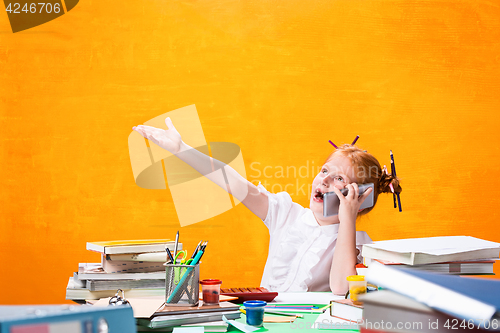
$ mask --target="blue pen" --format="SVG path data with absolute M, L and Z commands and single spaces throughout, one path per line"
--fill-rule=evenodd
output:
M 187 269 L 182 276 L 177 286 L 167 300 L 167 303 L 171 303 L 173 299 L 182 288 L 183 285 L 189 275 L 189 273 L 193 270 L 203 254 L 203 250 L 200 250 L 196 255 L 191 264 L 192 265 L 187 265 Z

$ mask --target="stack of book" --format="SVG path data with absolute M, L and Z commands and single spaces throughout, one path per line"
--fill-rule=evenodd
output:
M 384 288 L 383 290 L 366 294 L 362 298 L 364 304 L 363 319 L 360 323 L 360 330 L 367 333 L 380 332 L 463 332 L 492 330 L 496 331 L 500 330 L 500 281 L 494 280 L 454 276 L 397 268 L 376 264 L 368 268 L 367 280 Z
M 166 276 L 164 264 L 167 260 L 166 247 L 173 251 L 176 242 L 167 239 L 157 239 L 153 240 L 139 240 L 96 242 L 87 242 L 87 250 L 101 253 L 101 263 L 80 263 L 78 270 L 69 279 L 66 291 L 66 298 L 79 303 L 84 303 L 88 300 L 97 300 L 101 298 L 114 296 L 118 288 L 124 290 L 126 297 L 139 297 L 165 295 L 165 280 Z M 179 242 L 177 250 L 182 250 L 182 244 Z
M 202 301 L 196 306 L 166 306 L 164 302 L 164 297 L 151 297 L 147 298 L 127 298 L 133 310 L 137 325 L 137 331 L 144 331 L 167 332 L 178 326 L 197 328 L 202 327 L 206 332 L 210 331 L 223 332 L 227 331 L 227 324 L 222 321 L 224 315 L 228 320 L 240 318 L 241 314 L 239 305 L 227 301 L 221 302 L 216 305 L 204 305 Z M 108 307 L 109 299 L 101 299 L 93 305 L 97 307 Z
M 363 246 L 363 256 L 371 259 L 366 276 L 367 281 L 384 289 L 380 291 L 369 293 L 363 296 L 363 319 L 359 321 L 361 332 L 436 332 L 447 331 L 460 332 L 489 329 L 500 330 L 500 281 L 456 276 L 452 275 L 474 275 L 493 274 L 493 261 L 499 258 L 500 244 L 466 236 L 453 236 L 387 241 Z M 488 270 L 478 263 L 488 261 Z
M 436 237 L 392 240 L 375 242 L 374 244 L 367 244 L 363 246 L 362 254 L 364 258 L 365 265 L 369 267 L 374 262 L 385 265 L 396 266 L 423 271 L 454 275 L 494 275 L 493 267 L 495 260 L 499 259 L 500 244 L 468 236 L 449 236 L 445 237 Z

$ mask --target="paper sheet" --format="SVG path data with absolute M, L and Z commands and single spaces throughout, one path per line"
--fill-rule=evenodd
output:
M 284 304 L 306 304 L 310 305 L 315 304 L 329 304 L 331 300 L 343 299 L 345 296 L 337 296 L 330 292 L 289 292 L 285 293 L 279 292 L 277 297 L 271 302 L 269 304 L 281 303 Z
M 241 331 L 244 332 L 248 333 L 253 332 L 259 329 L 260 328 L 258 328 L 248 325 L 240 323 L 234 320 L 229 320 L 223 315 L 222 320 L 223 318 L 223 321 L 230 325 L 231 325 Z
M 353 322 L 330 316 L 330 312 L 326 311 L 324 314 L 319 315 L 314 324 L 313 328 L 320 329 L 347 329 L 358 330 L 358 324 Z
M 176 327 L 173 329 L 173 333 L 203 333 L 204 331 L 204 327 Z

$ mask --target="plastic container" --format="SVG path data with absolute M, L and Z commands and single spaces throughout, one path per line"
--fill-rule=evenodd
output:
M 246 301 L 242 304 L 245 306 L 246 314 L 246 324 L 259 327 L 263 326 L 264 312 L 267 302 L 258 300 L 249 300 L 251 301 Z
M 367 291 L 367 283 L 365 280 L 364 276 L 358 275 L 353 275 L 346 278 L 349 283 L 349 291 L 350 297 L 354 304 L 357 305 L 361 305 L 364 303 L 358 299 L 359 295 L 361 294 L 365 294 Z
M 203 304 L 210 305 L 219 304 L 220 289 L 222 282 L 221 280 L 213 279 L 206 279 L 201 281 L 200 282 L 202 288 L 203 300 Z
M 199 304 L 199 275 L 200 263 L 194 266 L 188 265 L 180 265 L 166 264 L 166 299 L 165 306 L 195 306 Z

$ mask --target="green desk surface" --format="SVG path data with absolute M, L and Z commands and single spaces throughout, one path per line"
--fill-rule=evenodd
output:
M 340 333 L 345 332 L 359 332 L 359 330 L 330 329 L 320 329 L 314 328 L 314 323 L 319 315 L 315 314 L 300 313 L 304 315 L 304 318 L 298 318 L 292 323 L 264 323 L 264 327 L 258 330 L 254 331 L 255 333 L 264 332 L 274 333 L 289 332 L 298 332 L 302 331 L 315 332 L 336 332 Z M 243 313 L 239 319 L 235 320 L 241 323 L 246 323 L 246 317 Z M 227 332 L 242 332 L 232 326 L 229 326 Z M 325 306 L 320 304 L 315 304 L 320 307 Z

